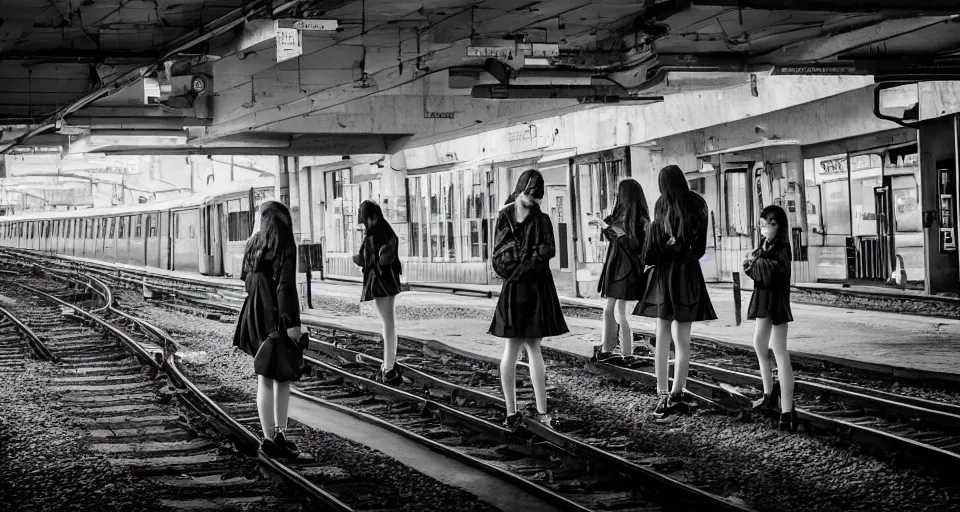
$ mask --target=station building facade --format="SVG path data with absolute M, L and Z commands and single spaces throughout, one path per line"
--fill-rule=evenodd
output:
M 926 215 L 930 181 L 918 143 L 920 130 L 878 118 L 873 112 L 875 86 L 861 82 L 853 86 L 822 82 L 818 96 L 808 101 L 757 109 L 749 106 L 757 91 L 729 90 L 718 93 L 716 109 L 694 123 L 674 118 L 669 105 L 605 106 L 549 118 L 516 123 L 510 127 L 407 149 L 396 155 L 291 160 L 283 179 L 301 186 L 288 188 L 303 240 L 323 243 L 327 274 L 359 276 L 351 258 L 363 233 L 356 221 L 356 209 L 365 198 L 379 202 L 400 239 L 405 278 L 410 281 L 486 284 L 498 284 L 489 262 L 495 218 L 521 172 L 534 167 L 544 174 L 547 189 L 542 208 L 553 218 L 558 255 L 551 263 L 559 291 L 570 296 L 594 297 L 606 249 L 596 221 L 612 212 L 619 180 L 630 177 L 641 182 L 651 207 L 659 196 L 657 174 L 664 165 L 677 164 L 687 173 L 689 185 L 706 199 L 710 209 L 708 252 L 700 261 L 708 281 L 730 282 L 744 257 L 757 244 L 759 211 L 767 204 L 779 204 L 788 212 L 794 251 L 793 279 L 796 283 L 825 281 L 883 284 L 900 261 L 911 285 L 934 293 L 958 291 L 960 280 L 930 273 L 932 244 Z M 732 121 L 707 124 L 723 117 L 716 112 L 727 112 Z

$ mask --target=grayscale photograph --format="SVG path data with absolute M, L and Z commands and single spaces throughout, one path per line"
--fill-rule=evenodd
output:
M 0 0 L 0 512 L 276 511 L 281 512 L 960 512 L 960 0 L 418 0 Z

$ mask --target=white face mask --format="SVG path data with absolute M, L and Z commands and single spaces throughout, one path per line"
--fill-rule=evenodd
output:
M 776 235 L 778 230 L 778 226 L 774 223 L 764 223 L 761 227 L 761 233 L 764 238 L 769 241 L 773 241 L 773 240 Z

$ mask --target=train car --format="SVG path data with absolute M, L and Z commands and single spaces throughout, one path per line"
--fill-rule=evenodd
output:
M 232 183 L 213 194 L 197 195 L 154 203 L 107 208 L 35 213 L 11 216 L 0 216 L 0 246 L 24 248 L 63 255 L 172 270 L 190 271 L 212 276 L 239 275 L 244 245 L 251 232 L 253 213 L 262 202 L 273 197 L 273 177 Z

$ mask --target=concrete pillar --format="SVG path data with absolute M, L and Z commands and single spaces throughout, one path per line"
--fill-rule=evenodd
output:
M 950 293 L 960 292 L 960 260 L 956 249 L 943 248 L 941 244 L 941 170 L 946 170 L 953 181 L 954 209 L 956 209 L 956 185 L 958 178 L 957 122 L 954 115 L 931 120 L 920 125 L 918 136 L 921 178 L 921 206 L 923 214 L 925 265 L 925 292 L 929 294 Z M 954 238 L 956 231 L 956 224 L 954 223 Z
M 406 170 L 395 170 L 394 159 L 402 159 L 402 153 L 392 156 L 385 156 L 382 163 L 383 167 L 380 171 L 380 198 L 379 202 L 385 218 L 392 226 L 398 237 L 398 251 L 400 256 L 405 256 L 409 254 L 408 250 L 409 220 L 407 216 Z

